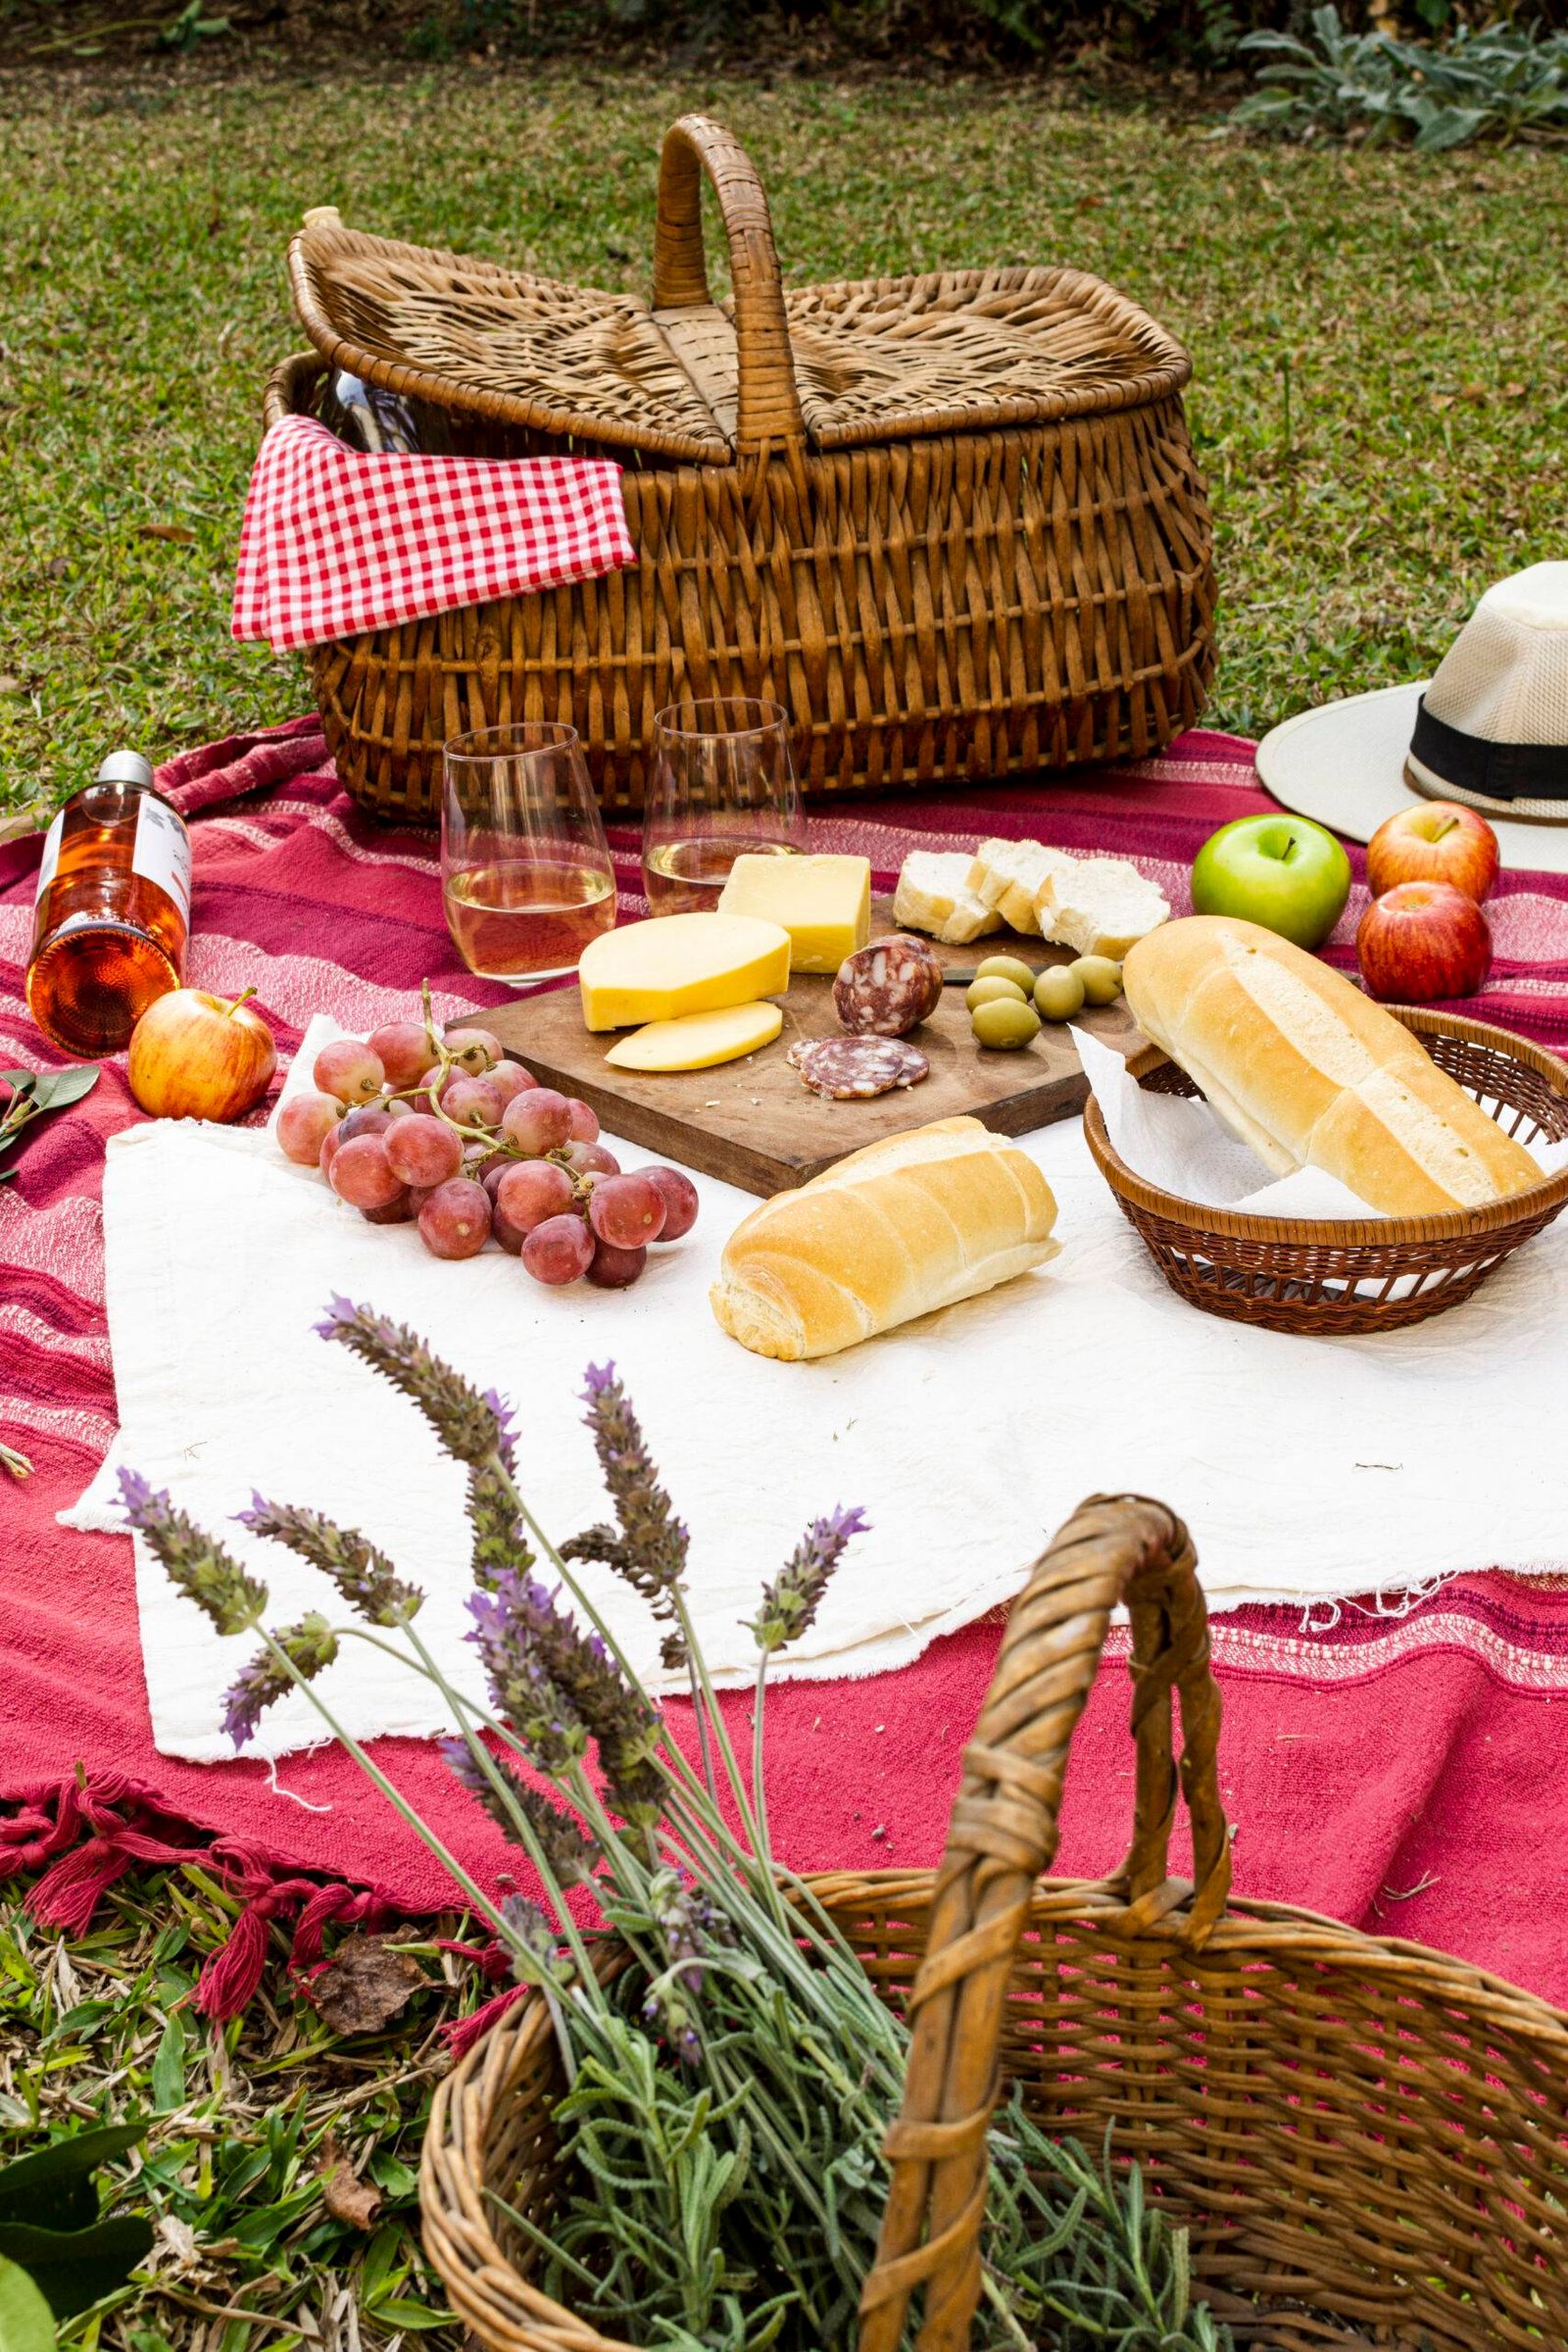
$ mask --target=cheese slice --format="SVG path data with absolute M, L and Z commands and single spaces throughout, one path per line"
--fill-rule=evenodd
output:
M 578 970 L 584 1023 L 592 1032 L 628 1027 L 749 1003 L 788 989 L 791 938 L 779 924 L 752 917 L 704 911 L 647 920 L 600 934 L 582 953 Z
M 691 1013 L 651 1023 L 618 1040 L 606 1054 L 606 1062 L 618 1068 L 644 1072 L 676 1072 L 703 1069 L 740 1057 L 772 1042 L 781 1032 L 783 1015 L 779 1005 L 760 1002 Z
M 717 904 L 719 914 L 749 915 L 776 922 L 791 935 L 791 968 L 796 972 L 835 974 L 845 957 L 869 943 L 871 868 L 867 857 L 834 854 L 800 856 L 743 854 L 736 858 Z

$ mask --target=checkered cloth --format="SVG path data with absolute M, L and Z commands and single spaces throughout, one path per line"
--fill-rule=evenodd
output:
M 612 463 L 567 457 L 496 462 L 440 456 L 370 455 L 350 450 L 316 419 L 292 416 L 270 427 L 257 458 L 242 525 L 231 627 L 235 639 L 267 638 L 279 653 L 506 596 L 542 591 L 628 566 L 636 560 L 624 518 L 619 468 Z

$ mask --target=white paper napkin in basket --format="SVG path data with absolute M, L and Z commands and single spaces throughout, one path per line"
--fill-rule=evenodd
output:
M 1136 1174 L 1188 1201 L 1293 1219 L 1367 1219 L 1384 1215 L 1329 1172 L 1310 1166 L 1277 1178 L 1251 1147 L 1229 1133 L 1201 1099 L 1149 1092 L 1129 1076 L 1123 1056 L 1087 1031 L 1074 1027 L 1071 1032 L 1114 1150 Z M 1544 1176 L 1568 1168 L 1568 1142 L 1530 1147 Z
M 66 1523 L 118 1528 L 114 1472 L 122 1459 L 172 1494 L 269 1581 L 281 1622 L 328 1598 L 314 1572 L 231 1523 L 253 1490 L 325 1510 L 365 1530 L 430 1592 L 424 1625 L 447 1663 L 468 1677 L 462 1482 L 402 1397 L 311 1328 L 331 1293 L 344 1292 L 413 1325 L 459 1367 L 516 1402 L 524 1482 L 543 1524 L 562 1537 L 604 1515 L 604 1500 L 577 1396 L 586 1364 L 615 1358 L 691 1539 L 693 1606 L 713 1661 L 732 1680 L 753 1664 L 744 1622 L 809 1518 L 839 1502 L 864 1506 L 873 1532 L 853 1546 L 811 1633 L 782 1663 L 797 1675 L 864 1674 L 906 1663 L 932 1639 L 1012 1596 L 1049 1535 L 1088 1493 L 1131 1488 L 1166 1498 L 1195 1528 L 1210 1604 L 1344 1596 L 1491 1565 L 1554 1568 L 1568 1557 L 1568 1468 L 1560 1439 L 1561 1396 L 1568 1392 L 1568 1224 L 1552 1228 L 1501 1269 L 1472 1302 L 1409 1332 L 1361 1341 L 1305 1341 L 1198 1314 L 1168 1291 L 1115 1205 L 1073 1120 L 1023 1140 L 1057 1194 L 1062 1254 L 1034 1274 L 823 1362 L 786 1366 L 749 1355 L 716 1328 L 706 1298 L 725 1239 L 751 1199 L 700 1176 L 701 1221 L 631 1292 L 543 1291 L 500 1252 L 439 1265 L 407 1228 L 369 1228 L 259 1132 L 150 1122 L 112 1141 L 106 1174 L 107 1296 L 122 1426 L 113 1454 Z M 208 1760 L 227 1755 L 219 1699 L 249 1645 L 220 1639 L 136 1544 L 137 1597 L 154 1736 L 166 1751 Z M 423 1686 L 370 1650 L 348 1650 L 322 1687 L 356 1735 L 442 1729 Z M 656 1669 L 656 1632 L 636 1595 L 590 1571 L 633 1656 Z M 304 1699 L 291 1698 L 268 1717 L 252 1754 L 278 1755 L 321 1737 Z M 303 1075 L 334 1025 L 315 1022 L 295 1065 Z

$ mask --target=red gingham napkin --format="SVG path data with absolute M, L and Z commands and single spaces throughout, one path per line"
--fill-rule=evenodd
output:
M 317 419 L 291 416 L 269 428 L 257 458 L 242 524 L 231 626 L 235 639 L 268 638 L 276 652 L 297 649 L 500 597 L 539 591 L 629 566 L 636 561 L 624 518 L 619 468 L 612 463 L 567 457 L 496 462 L 441 456 L 370 455 L 350 450 Z

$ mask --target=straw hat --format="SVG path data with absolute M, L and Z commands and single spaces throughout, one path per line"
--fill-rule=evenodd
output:
M 1533 565 L 1486 590 L 1432 680 L 1330 703 L 1299 714 L 1272 731 L 1257 748 L 1257 770 L 1263 786 L 1284 806 L 1364 842 L 1386 817 L 1423 798 L 1460 802 L 1485 813 L 1497 830 L 1503 862 L 1568 872 L 1568 561 Z

